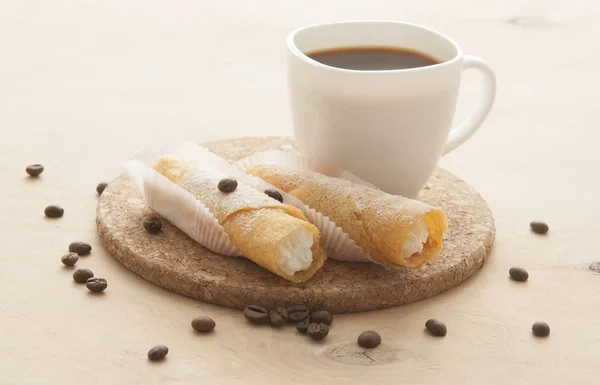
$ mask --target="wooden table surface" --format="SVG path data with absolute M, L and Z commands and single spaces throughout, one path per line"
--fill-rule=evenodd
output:
M 597 172 L 600 111 L 598 95 L 600 56 L 600 3 L 595 0 L 418 1 L 258 0 L 253 1 L 143 0 L 9 0 L 0 2 L 0 177 L 2 182 L 0 280 L 0 384 L 338 384 L 598 384 L 600 275 L 587 267 L 600 259 L 594 244 L 599 209 Z M 95 231 L 96 183 L 118 176 L 118 161 L 136 149 L 179 139 L 203 141 L 229 137 L 292 134 L 285 87 L 285 34 L 302 25 L 335 20 L 368 18 L 405 20 L 428 25 L 454 37 L 465 51 L 487 59 L 498 75 L 497 103 L 484 126 L 468 143 L 443 159 L 441 165 L 468 181 L 486 198 L 496 218 L 497 240 L 489 263 L 471 279 L 451 291 L 428 300 L 395 309 L 336 317 L 329 339 L 319 345 L 300 337 L 295 330 L 251 327 L 237 311 L 208 305 L 162 290 L 127 271 L 101 247 Z M 72 240 L 90 241 L 93 253 L 78 263 L 109 279 L 106 295 L 93 296 L 70 280 L 71 271 L 62 267 L 60 257 Z M 367 328 L 380 331 L 386 348 L 368 358 L 353 347 L 356 336 Z M 478 100 L 478 77 L 470 72 L 465 76 L 457 120 Z M 210 335 L 194 335 L 189 325 L 191 318 L 204 314 L 214 317 L 218 328 Z M 424 334 L 423 323 L 432 316 L 446 321 L 450 332 L 441 340 Z M 171 350 L 165 362 L 153 364 L 146 359 L 146 351 L 155 344 L 167 344 Z M 509 281 L 508 269 L 515 264 L 529 269 L 530 279 L 525 285 Z M 533 338 L 530 325 L 539 319 L 549 323 L 553 331 L 548 339 Z M 532 234 L 527 225 L 532 218 L 548 221 L 551 231 L 545 238 Z M 65 207 L 65 215 L 60 221 L 43 218 L 44 206 L 56 203 Z M 26 179 L 25 165 L 40 162 L 47 167 L 40 179 Z

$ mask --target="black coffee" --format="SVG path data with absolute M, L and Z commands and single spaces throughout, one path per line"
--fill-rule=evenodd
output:
M 396 70 L 423 67 L 438 64 L 438 61 L 420 52 L 397 47 L 388 47 L 367 46 L 363 47 L 347 47 L 323 50 L 307 53 L 310 58 L 326 65 L 343 69 L 372 71 L 383 70 Z

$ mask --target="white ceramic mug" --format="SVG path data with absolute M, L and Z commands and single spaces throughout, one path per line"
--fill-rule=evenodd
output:
M 288 54 L 288 82 L 295 134 L 299 148 L 307 156 L 321 158 L 349 171 L 390 193 L 411 197 L 415 197 L 431 175 L 442 155 L 455 149 L 467 140 L 484 121 L 494 102 L 496 86 L 494 74 L 488 65 L 479 58 L 463 54 L 458 45 L 447 36 L 425 27 L 408 23 L 389 21 L 348 21 L 299 28 L 287 38 Z M 411 69 L 371 71 L 341 69 L 326 65 L 307 57 L 308 53 L 329 49 L 362 46 L 377 46 L 398 47 L 420 52 L 437 60 L 439 64 Z M 484 74 L 483 94 L 478 105 L 465 121 L 451 130 L 462 72 L 470 68 L 477 68 Z

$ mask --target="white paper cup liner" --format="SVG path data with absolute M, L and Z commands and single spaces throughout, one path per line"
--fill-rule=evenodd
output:
M 261 179 L 253 176 L 249 176 L 259 181 L 252 181 L 254 186 L 263 190 L 270 188 L 281 192 L 285 203 L 292 205 L 301 209 L 310 222 L 314 224 L 321 232 L 321 244 L 328 257 L 341 261 L 352 262 L 370 262 L 380 264 L 364 252 L 344 231 L 325 215 L 309 207 L 296 198 L 278 189 Z M 369 183 L 342 169 L 327 164 L 318 160 L 308 160 L 296 153 L 280 151 L 266 151 L 249 156 L 233 164 L 233 166 L 247 176 L 244 172 L 253 165 L 267 164 L 289 169 L 315 171 L 330 176 L 348 180 L 355 184 L 376 188 Z
M 121 162 L 122 169 L 134 184 L 145 200 L 146 205 L 162 216 L 193 239 L 208 249 L 216 253 L 227 256 L 242 256 L 240 252 L 231 241 L 221 225 L 205 206 L 191 194 L 151 168 L 152 163 L 160 156 L 185 152 L 189 144 L 179 144 L 162 148 L 139 151 L 127 161 Z

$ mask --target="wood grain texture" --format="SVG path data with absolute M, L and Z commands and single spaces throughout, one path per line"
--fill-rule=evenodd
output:
M 334 313 L 360 312 L 397 306 L 430 297 L 453 287 L 469 277 L 483 266 L 492 246 L 495 233 L 493 217 L 485 202 L 476 191 L 463 181 L 444 170 L 438 168 L 419 198 L 428 203 L 442 207 L 449 219 L 449 229 L 445 235 L 443 250 L 436 259 L 417 270 L 396 269 L 389 270 L 373 264 L 342 263 L 331 259 L 309 281 L 299 284 L 290 283 L 245 259 L 220 256 L 204 248 L 166 221 L 162 232 L 156 235 L 148 234 L 141 225 L 144 217 L 152 214 L 135 188 L 124 175 L 109 185 L 99 201 L 97 212 L 98 232 L 107 250 L 129 269 L 149 281 L 174 292 L 214 304 L 242 309 L 249 304 L 258 304 L 268 308 L 303 303 L 313 309 L 327 309 Z M 293 141 L 282 138 L 249 138 L 214 142 L 206 144 L 209 149 L 232 162 L 258 151 L 273 149 L 292 150 Z
M 597 80 L 600 48 L 592 36 L 600 36 L 600 4 L 597 0 L 413 1 L 382 0 L 338 1 L 282 0 L 226 1 L 104 0 L 0 1 L 0 38 L 3 58 L 0 67 L 0 156 L 2 252 L 0 256 L 0 385 L 322 385 L 509 385 L 598 385 L 600 270 L 589 270 L 600 258 L 594 244 L 600 215 L 598 165 L 600 136 Z M 480 56 L 490 64 L 498 76 L 498 98 L 485 124 L 467 143 L 441 160 L 441 166 L 470 183 L 484 198 L 493 212 L 497 231 L 493 250 L 484 268 L 457 287 L 423 301 L 379 311 L 337 315 L 328 338 L 317 344 L 299 335 L 293 327 L 278 329 L 248 324 L 239 310 L 212 305 L 164 290 L 129 271 L 104 248 L 96 232 L 97 182 L 113 180 L 119 174 L 119 161 L 137 149 L 181 139 L 199 142 L 243 136 L 292 136 L 285 79 L 285 35 L 301 26 L 340 19 L 400 19 L 429 26 L 450 35 L 466 53 Z M 105 295 L 95 296 L 71 280 L 72 271 L 59 261 L 73 240 L 87 241 L 94 247 L 90 256 L 79 258 L 76 268 L 88 268 L 109 281 Z M 480 100 L 479 76 L 467 70 L 463 77 L 456 120 L 460 121 Z M 356 350 L 356 337 L 365 330 L 377 330 L 384 340 L 375 352 Z M 189 322 L 198 315 L 208 315 L 218 323 L 214 332 L 206 335 L 195 333 Z M 448 325 L 448 335 L 441 340 L 423 332 L 425 321 L 436 316 Z M 171 349 L 165 362 L 150 363 L 145 353 L 156 344 L 165 344 Z M 507 272 L 512 265 L 527 268 L 531 278 L 524 284 L 511 281 Z M 531 336 L 532 322 L 547 321 L 553 331 L 547 340 Z M 49 221 L 42 212 L 49 203 L 65 207 L 65 217 Z M 530 232 L 529 221 L 544 220 L 551 230 L 544 238 Z M 37 179 L 28 178 L 24 168 L 31 163 L 43 163 L 46 171 Z

